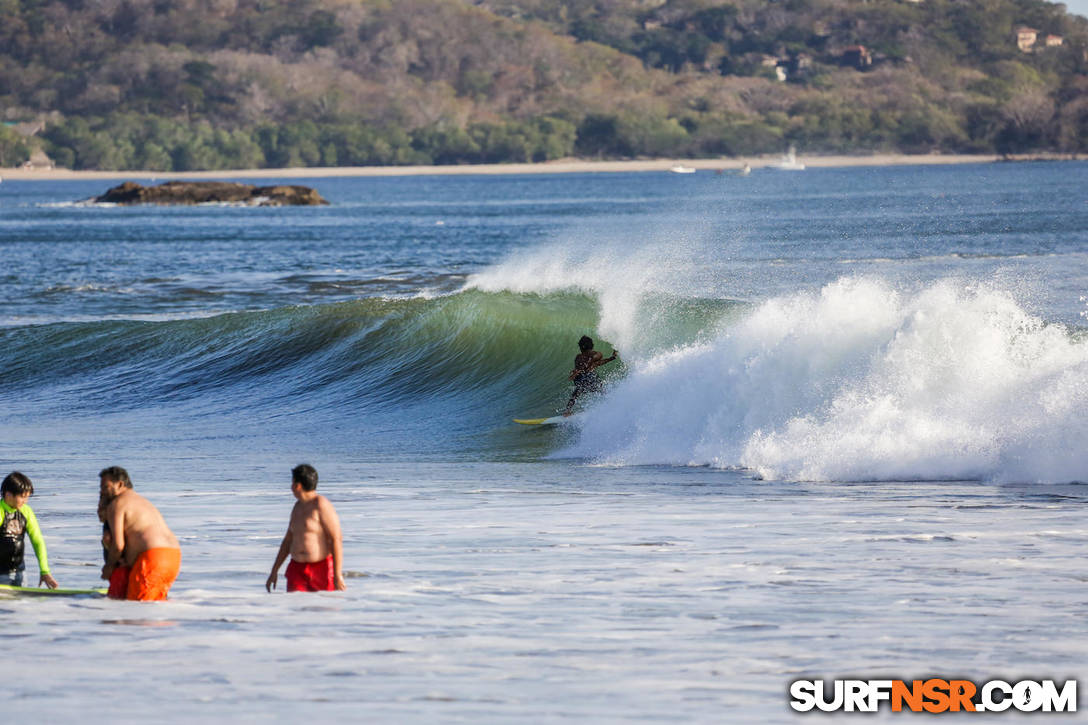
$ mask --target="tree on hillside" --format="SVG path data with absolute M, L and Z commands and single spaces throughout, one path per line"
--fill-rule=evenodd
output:
M 25 138 L 15 130 L 0 124 L 0 167 L 13 167 L 21 165 L 30 158 L 31 149 Z

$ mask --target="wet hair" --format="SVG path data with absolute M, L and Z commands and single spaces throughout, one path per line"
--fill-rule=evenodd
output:
M 578 345 L 581 351 L 585 352 L 594 348 L 594 340 L 588 336 L 583 335 L 579 340 Z
M 292 483 L 299 483 L 304 491 L 312 491 L 316 490 L 318 483 L 318 474 L 315 468 L 308 464 L 301 464 L 292 469 Z
M 104 479 L 111 482 L 121 483 L 126 488 L 133 489 L 133 485 L 128 473 L 124 468 L 117 466 L 112 466 L 102 470 L 99 475 L 100 479 Z
M 24 495 L 33 495 L 34 489 L 31 480 L 24 474 L 17 471 L 13 471 L 6 476 L 0 485 L 0 495 L 10 493 L 15 496 Z

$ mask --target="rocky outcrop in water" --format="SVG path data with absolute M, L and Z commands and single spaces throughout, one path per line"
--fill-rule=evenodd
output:
M 126 182 L 93 199 L 94 203 L 109 203 L 127 205 L 140 204 L 188 205 L 208 203 L 222 203 L 261 206 L 328 205 L 317 191 L 309 187 L 293 185 L 259 186 L 232 182 L 211 181 L 205 182 L 170 181 L 157 186 L 146 187 L 134 182 Z

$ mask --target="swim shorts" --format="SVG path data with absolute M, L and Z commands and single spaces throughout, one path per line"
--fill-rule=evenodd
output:
M 165 600 L 171 586 L 179 574 L 181 559 L 180 549 L 163 547 L 149 549 L 139 555 L 131 568 L 128 584 L 126 598 L 130 600 L 151 601 Z
M 108 597 L 115 599 L 125 599 L 127 594 L 129 578 L 131 567 L 117 565 L 113 571 L 109 580 Z
M 301 591 L 311 592 L 320 591 L 335 591 L 333 559 L 330 554 L 325 560 L 308 563 L 298 562 L 292 559 L 289 563 L 286 570 L 287 592 Z
M 600 393 L 603 389 L 603 381 L 597 373 L 593 371 L 581 373 L 574 378 L 575 392 L 579 394 L 592 393 Z

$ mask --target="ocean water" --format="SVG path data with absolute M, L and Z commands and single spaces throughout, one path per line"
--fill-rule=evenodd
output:
M 122 464 L 182 540 L 183 570 L 166 604 L 85 599 L 0 599 L 17 669 L 6 690 L 6 711 L 58 721 L 465 722 L 794 722 L 787 692 L 793 679 L 883 678 L 1084 679 L 1088 650 L 1088 162 L 676 175 L 657 173 L 309 180 L 332 206 L 296 209 L 105 207 L 81 203 L 109 182 L 0 182 L 0 457 L 35 480 L 33 505 L 47 538 L 53 573 L 64 587 L 98 584 L 97 471 Z M 344 523 L 347 592 L 288 596 L 263 590 L 290 508 L 289 469 L 310 461 Z M 602 369 L 607 386 L 564 425 L 528 429 L 510 419 L 551 415 L 567 402 L 567 376 L 582 333 L 621 358 Z

